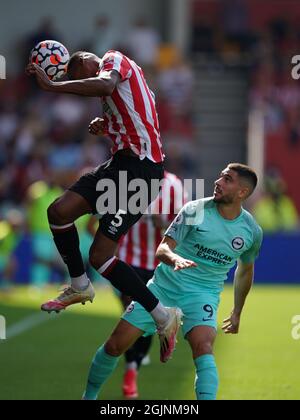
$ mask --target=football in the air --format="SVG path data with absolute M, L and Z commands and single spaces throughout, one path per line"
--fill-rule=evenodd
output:
M 46 40 L 38 43 L 32 50 L 30 54 L 30 62 L 38 65 L 45 71 L 47 75 L 50 80 L 54 80 L 61 77 L 66 73 L 68 61 L 69 61 L 70 57 L 69 53 L 65 46 L 59 42 L 54 40 Z

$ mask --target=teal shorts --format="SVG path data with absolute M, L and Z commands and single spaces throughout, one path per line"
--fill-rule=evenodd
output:
M 217 314 L 220 298 L 218 293 L 208 293 L 206 289 L 202 294 L 201 290 L 197 293 L 183 295 L 182 293 L 173 293 L 161 288 L 151 280 L 150 280 L 147 286 L 163 305 L 170 307 L 179 307 L 183 313 L 183 320 L 182 330 L 184 337 L 196 326 L 208 326 L 217 330 Z M 132 302 L 123 315 L 122 318 L 145 333 L 144 336 L 154 335 L 156 331 L 156 326 L 150 314 L 137 302 Z

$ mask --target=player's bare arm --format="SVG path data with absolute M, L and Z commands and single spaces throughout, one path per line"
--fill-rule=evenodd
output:
M 173 239 L 169 237 L 165 236 L 159 246 L 156 253 L 156 257 L 162 262 L 166 264 L 174 267 L 174 271 L 178 271 L 184 269 L 198 266 L 195 262 L 186 259 L 173 252 L 177 245 L 177 242 Z
M 241 314 L 248 294 L 251 288 L 253 283 L 254 269 L 254 264 L 252 263 L 247 264 L 239 261 L 237 269 L 235 273 L 234 284 L 234 307 L 231 314 L 228 318 L 223 321 L 222 330 L 227 334 L 237 334 L 239 330 L 240 320 Z
M 115 88 L 120 81 L 120 75 L 115 70 L 107 72 L 101 74 L 101 77 L 95 77 L 78 80 L 72 80 L 56 82 L 50 81 L 44 70 L 36 64 L 32 63 L 27 66 L 26 71 L 27 75 L 34 75 L 41 89 L 51 92 L 74 94 L 83 96 L 96 97 L 111 96 Z

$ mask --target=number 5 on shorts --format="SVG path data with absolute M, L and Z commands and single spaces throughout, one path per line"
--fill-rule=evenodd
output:
M 114 219 L 111 223 L 115 228 L 116 226 L 116 228 L 121 226 L 123 222 L 122 215 L 126 214 L 126 211 L 119 209 L 117 213 L 114 218 L 115 219 L 117 220 L 115 222 Z

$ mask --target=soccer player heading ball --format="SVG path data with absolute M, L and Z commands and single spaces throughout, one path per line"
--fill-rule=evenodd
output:
M 136 63 L 118 51 L 110 50 L 101 58 L 92 53 L 81 51 L 74 53 L 70 58 L 67 69 L 68 81 L 52 82 L 41 67 L 31 62 L 27 67 L 27 74 L 35 76 L 38 84 L 43 90 L 58 93 L 67 93 L 101 98 L 103 104 L 104 118 L 97 118 L 90 123 L 89 130 L 93 135 L 106 134 L 113 142 L 112 155 L 111 159 L 83 176 L 48 208 L 48 218 L 55 244 L 69 271 L 72 283 L 59 297 L 42 304 L 42 310 L 50 312 L 58 312 L 73 304 L 93 301 L 95 293 L 92 285 L 87 277 L 79 247 L 79 238 L 74 222 L 83 215 L 90 213 L 97 214 L 97 201 L 101 196 L 101 192 L 97 191 L 96 186 L 100 180 L 110 180 L 114 183 L 116 195 L 116 211 L 102 214 L 101 221 L 90 250 L 90 264 L 119 290 L 139 302 L 152 316 L 157 327 L 161 343 L 161 360 L 165 362 L 169 359 L 175 347 L 175 338 L 180 322 L 181 312 L 175 308 L 165 308 L 141 280 L 136 272 L 127 264 L 115 257 L 119 239 L 137 222 L 155 197 L 148 193 L 143 198 L 144 208 L 136 215 L 120 203 L 119 171 L 127 172 L 127 185 L 134 179 L 144 180 L 150 193 L 151 180 L 163 180 L 163 162 L 164 158 L 154 97 L 147 84 L 141 69 Z M 135 192 L 128 190 L 128 202 Z

